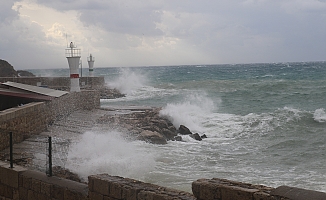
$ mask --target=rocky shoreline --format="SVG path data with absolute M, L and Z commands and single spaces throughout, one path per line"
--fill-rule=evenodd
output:
M 206 138 L 206 134 L 201 136 L 197 133 L 192 133 L 185 125 L 181 125 L 177 130 L 176 128 L 167 117 L 160 115 L 161 108 L 145 108 L 139 107 L 135 109 L 131 110 L 127 107 L 122 109 L 130 110 L 126 113 L 118 113 L 114 114 L 110 113 L 106 114 L 98 119 L 97 122 L 99 124 L 108 124 L 116 129 L 120 130 L 125 133 L 132 138 L 135 139 L 141 140 L 155 144 L 167 144 L 167 141 L 182 141 L 182 135 L 188 135 L 196 140 L 200 141 L 204 138 Z M 118 108 L 107 108 L 106 110 L 115 112 Z

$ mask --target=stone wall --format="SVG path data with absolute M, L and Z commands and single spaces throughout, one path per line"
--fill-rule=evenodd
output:
M 0 112 L 0 150 L 4 149 L 9 147 L 9 132 L 13 132 L 13 139 L 14 143 L 20 142 L 31 135 L 40 133 L 45 130 L 46 130 L 47 126 L 53 122 L 57 119 L 68 115 L 76 110 L 83 109 L 89 110 L 100 107 L 100 96 L 99 91 L 89 90 L 85 90 L 78 92 L 70 93 L 55 99 L 51 101 L 45 102 L 35 102 L 31 103 L 18 107 L 7 109 Z
M 88 177 L 89 194 L 89 199 L 95 200 L 99 199 L 104 200 L 104 199 L 113 200 L 193 200 L 197 199 L 191 194 L 186 192 L 181 191 L 158 186 L 158 185 L 151 184 L 131 179 L 116 176 L 112 176 L 105 174 L 100 175 L 94 175 Z
M 270 195 L 270 193 L 275 188 L 265 187 L 267 186 L 254 185 L 222 179 L 212 178 L 214 179 L 200 179 L 192 183 L 192 190 L 194 194 L 198 200 L 255 200 L 277 200 Z
M 197 200 L 326 200 L 326 193 L 298 188 L 285 186 L 281 186 L 276 188 L 268 187 L 261 185 L 255 185 L 233 181 L 228 180 L 224 179 L 212 178 L 214 179 L 200 179 L 192 183 L 192 189 L 193 193 Z
M 59 199 L 84 200 L 88 199 L 88 188 L 86 184 L 84 184 L 56 177 L 49 177 L 43 173 L 35 171 L 28 170 L 24 168 L 15 165 L 13 169 L 9 168 L 9 164 L 4 162 L 0 162 L 0 199 L 3 200 L 36 200 Z
M 193 194 L 135 180 L 116 176 L 111 176 L 106 174 L 96 175 L 92 175 L 88 177 L 88 185 L 81 183 L 56 177 L 49 177 L 43 173 L 26 169 L 19 166 L 15 166 L 11 169 L 8 163 L 0 161 L 0 200 L 36 200 L 58 199 L 77 200 L 326 200 L 326 193 L 285 186 L 274 188 L 259 185 L 255 185 L 221 179 L 200 179 L 192 183 Z
M 9 81 L 14 82 L 31 85 L 38 86 L 40 85 L 55 89 L 67 89 L 67 91 L 70 87 L 70 78 L 68 77 L 0 77 L 0 82 L 5 82 Z M 80 77 L 80 84 L 81 88 L 88 88 L 92 89 L 101 87 L 105 85 L 105 82 L 104 77 Z

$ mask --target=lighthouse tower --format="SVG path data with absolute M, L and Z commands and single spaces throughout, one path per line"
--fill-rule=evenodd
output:
M 90 56 L 88 58 L 89 72 L 89 77 L 94 77 L 94 73 L 93 69 L 94 65 L 95 57 L 91 56 L 93 55 L 91 53 Z
M 73 42 L 71 42 L 68 49 L 66 49 L 66 57 L 68 61 L 70 72 L 70 79 L 71 81 L 70 92 L 80 92 L 79 79 L 79 65 L 81 56 L 80 51 L 80 49 L 77 49 L 76 46 L 74 46 Z

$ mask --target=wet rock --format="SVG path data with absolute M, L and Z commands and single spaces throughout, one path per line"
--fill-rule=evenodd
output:
M 196 140 L 201 141 L 202 141 L 202 139 L 198 133 L 194 133 L 196 134 L 190 134 L 190 138 L 191 137 Z
M 100 93 L 100 98 L 103 99 L 113 99 L 118 98 L 125 97 L 125 94 L 120 93 L 119 91 L 115 89 L 111 89 L 107 87 L 103 87 L 99 89 Z
M 148 141 L 151 143 L 156 144 L 167 144 L 167 141 L 166 140 L 162 135 L 157 132 L 149 131 L 150 130 L 145 130 L 141 132 L 138 138 L 141 140 Z
M 191 135 L 192 133 L 186 126 L 182 125 L 180 125 L 179 130 L 178 130 L 181 135 Z
M 115 114 L 117 115 L 108 114 L 101 117 L 96 121 L 99 123 L 107 123 L 111 124 L 111 127 L 121 127 L 128 131 L 131 136 L 149 142 L 157 144 L 163 144 L 170 140 L 175 141 L 182 141 L 182 137 L 178 136 L 178 132 L 181 135 L 189 135 L 193 138 L 199 141 L 207 137 L 204 133 L 201 137 L 198 133 L 193 134 L 185 125 L 180 125 L 178 131 L 169 120 L 163 116 L 159 115 L 161 108 L 147 108 L 145 109 L 140 109 L 135 111 L 129 112 L 125 112 L 128 114 Z M 144 131 L 148 131 L 156 133 L 163 137 L 163 139 L 160 137 L 154 137 L 154 135 L 145 139 L 141 134 Z
M 167 140 L 173 140 L 177 135 L 176 130 L 175 132 L 172 128 L 172 132 L 171 129 L 163 128 L 162 127 L 161 132 L 165 137 Z
M 109 114 L 101 117 L 96 121 L 103 124 L 108 123 L 113 127 L 122 127 L 123 129 L 128 131 L 131 136 L 136 136 L 136 138 L 144 140 L 148 142 L 162 144 L 166 143 L 166 141 L 170 140 L 174 140 L 174 137 L 177 136 L 177 130 L 168 119 L 159 115 L 161 108 L 154 108 L 150 109 L 146 108 L 148 109 L 143 109 L 135 110 L 129 113 L 125 114 L 117 114 L 115 115 Z M 142 131 L 148 131 L 156 133 L 162 137 L 151 137 L 144 139 L 141 135 Z
M 182 137 L 180 136 L 175 136 L 174 139 L 176 141 L 182 141 Z
M 207 138 L 206 134 L 203 134 L 201 137 L 202 139 Z

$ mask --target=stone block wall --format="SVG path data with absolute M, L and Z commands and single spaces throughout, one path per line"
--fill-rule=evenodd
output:
M 181 191 L 158 186 L 159 185 L 150 184 L 135 180 L 116 176 L 112 176 L 105 174 L 99 175 L 93 175 L 88 177 L 89 199 L 96 200 L 193 200 L 197 199 L 191 194 L 186 192 Z
M 9 132 L 13 132 L 13 139 L 14 143 L 20 142 L 31 135 L 40 133 L 45 130 L 49 124 L 53 122 L 57 119 L 68 115 L 74 111 L 81 109 L 88 110 L 94 109 L 100 107 L 100 96 L 99 91 L 89 90 L 83 90 L 80 92 L 76 92 L 67 94 L 60 97 L 47 102 L 35 102 L 31 103 L 18 107 L 7 109 L 0 112 L 0 150 L 4 149 L 9 147 Z
M 49 177 L 43 173 L 35 171 L 27 170 L 19 174 L 19 199 L 24 200 L 42 200 L 51 199 L 84 200 L 88 200 L 88 188 L 86 184 L 76 182 L 69 180 L 56 177 Z
M 43 173 L 35 171 L 27 170 L 26 168 L 15 166 L 11 170 L 8 163 L 2 162 L 0 160 L 0 200 L 38 200 L 59 199 L 84 200 L 88 199 L 88 188 L 86 184 L 84 184 L 56 177 L 49 177 Z
M 326 200 L 326 193 L 304 189 L 292 187 L 285 186 L 281 186 L 276 188 L 268 187 L 261 185 L 255 185 L 233 181 L 228 180 L 224 179 L 212 178 L 214 179 L 200 179 L 192 183 L 192 190 L 195 197 L 199 200 Z
M 0 199 L 19 199 L 19 174 L 24 171 L 27 169 L 18 166 L 13 169 L 11 169 L 9 168 L 9 164 L 4 162 L 0 161 Z
M 192 183 L 192 190 L 194 194 L 198 200 L 256 200 L 277 200 L 269 194 L 275 188 L 265 187 L 267 186 L 254 185 L 221 179 L 212 178 L 214 179 L 200 179 Z
M 11 108 L 0 112 L 0 150 L 4 149 L 9 147 L 9 132 L 13 132 L 13 140 L 16 144 L 16 142 L 20 142 L 30 135 L 38 133 L 46 129 L 48 120 L 48 114 L 46 111 L 46 107 L 45 103 L 41 102 L 37 102 L 33 103 L 30 103 L 20 107 Z

